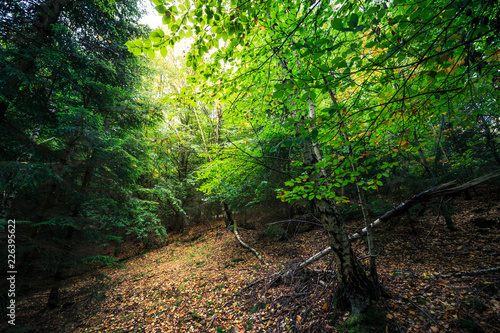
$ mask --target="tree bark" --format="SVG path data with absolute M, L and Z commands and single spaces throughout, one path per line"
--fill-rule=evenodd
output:
M 373 245 L 372 229 L 368 220 L 368 210 L 363 189 L 359 185 L 360 180 L 359 176 L 355 176 L 356 187 L 361 207 L 363 218 L 366 228 L 367 232 L 369 260 L 370 262 L 370 275 L 372 279 L 376 286 L 380 288 L 376 266 L 376 259 L 373 250 L 374 246 Z M 348 145 L 349 151 L 349 155 L 352 159 L 353 155 L 353 151 L 347 131 L 344 131 L 344 144 Z M 329 95 L 333 106 L 338 106 L 338 102 L 332 89 L 328 89 Z M 339 130 L 342 126 L 342 116 L 339 110 L 337 108 L 337 115 L 339 123 Z M 351 160 L 350 164 L 352 172 L 356 172 L 356 168 L 352 160 Z M 324 75 L 322 77 L 326 87 L 328 83 Z
M 227 203 L 223 202 L 220 202 L 223 213 L 224 218 L 225 222 L 227 228 L 228 227 L 235 224 L 233 223 L 235 223 L 232 217 L 231 211 L 230 211 L 228 206 Z
M 310 201 L 314 211 L 318 216 L 327 235 L 328 241 L 334 254 L 339 276 L 345 295 L 336 295 L 339 297 L 346 296 L 351 305 L 351 311 L 354 315 L 367 311 L 370 306 L 371 300 L 378 298 L 375 286 L 368 277 L 358 261 L 351 246 L 343 221 L 337 209 L 334 201 L 329 198 L 313 196 L 315 197 Z M 314 183 L 313 188 L 317 189 L 328 180 L 324 176 L 324 171 L 317 169 L 316 165 L 322 158 L 319 147 L 315 147 L 312 140 L 302 140 L 301 150 L 302 162 L 304 167 L 307 171 L 309 181 Z M 301 137 L 300 129 L 305 126 L 303 117 L 299 117 L 300 111 L 297 106 L 296 91 L 289 98 L 289 105 L 292 109 L 291 116 L 296 119 L 295 134 L 297 138 Z M 290 79 L 283 79 L 284 83 L 291 81 L 293 78 L 292 72 L 288 67 L 287 59 L 281 58 L 279 61 L 283 72 L 289 75 Z M 308 101 L 309 112 L 311 112 L 312 101 Z

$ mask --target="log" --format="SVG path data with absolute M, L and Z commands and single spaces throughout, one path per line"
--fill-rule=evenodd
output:
M 412 197 L 381 216 L 370 225 L 374 228 L 388 221 L 392 218 L 399 216 L 408 211 L 412 207 L 419 203 L 425 202 L 435 197 L 452 195 L 466 190 L 484 182 L 494 179 L 500 176 L 500 169 L 474 179 L 458 186 L 458 181 L 454 181 L 432 187 Z M 284 277 L 291 275 L 293 272 L 298 271 L 304 268 L 323 257 L 332 252 L 331 247 L 327 247 L 299 264 L 281 274 Z M 353 234 L 349 237 L 350 241 L 363 237 L 367 231 L 366 227 L 360 231 Z

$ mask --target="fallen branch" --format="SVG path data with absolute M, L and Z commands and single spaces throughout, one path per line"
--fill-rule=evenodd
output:
M 399 216 L 406 212 L 415 205 L 439 196 L 445 196 L 458 193 L 466 190 L 477 185 L 495 178 L 500 177 L 500 169 L 480 177 L 479 177 L 460 185 L 455 181 L 450 182 L 432 187 L 416 195 L 387 212 L 381 216 L 370 225 L 374 228 L 388 221 L 392 218 Z M 299 264 L 281 274 L 284 277 L 290 276 L 293 272 L 298 271 L 304 268 L 323 257 L 332 252 L 331 247 L 327 247 Z M 355 233 L 349 237 L 350 241 L 363 237 L 367 231 L 366 227 L 360 231 Z
M 234 220 L 233 226 L 234 228 L 233 230 L 236 237 L 239 243 L 245 248 L 251 251 L 257 258 L 260 262 L 266 266 L 269 266 L 269 264 L 263 260 L 260 254 L 253 248 L 244 242 L 241 238 L 238 232 L 237 226 L 237 222 Z
M 499 272 L 500 272 L 500 267 L 493 267 L 495 268 L 484 269 L 472 271 L 463 272 L 459 272 L 446 274 L 441 274 L 435 276 L 445 278 L 451 277 L 470 276 L 482 275 L 490 273 Z
M 484 182 L 491 180 L 500 176 L 500 169 L 493 172 L 477 178 L 457 186 L 457 181 L 454 181 L 432 187 L 416 195 L 379 217 L 376 221 L 371 224 L 372 228 L 388 221 L 392 218 L 399 216 L 408 211 L 412 207 L 419 203 L 421 203 L 435 197 L 452 195 L 466 190 Z M 361 231 L 350 236 L 350 239 L 356 239 L 366 235 L 366 228 L 361 230 Z

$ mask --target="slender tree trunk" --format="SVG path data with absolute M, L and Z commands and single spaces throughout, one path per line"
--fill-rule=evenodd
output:
M 431 177 L 435 179 L 437 177 L 436 176 L 428 164 L 423 151 L 420 145 L 418 138 L 416 129 L 415 128 L 414 135 L 415 144 L 418 148 L 419 156 L 420 156 L 422 165 L 423 165 L 426 171 Z M 447 228 L 451 231 L 456 231 L 458 230 L 454 223 L 450 213 L 449 212 L 448 208 L 445 202 L 443 201 L 441 206 L 442 212 L 442 216 L 444 217 Z
M 377 271 L 375 254 L 373 252 L 374 247 L 373 243 L 373 239 L 372 228 L 370 223 L 368 219 L 368 212 L 367 205 L 364 194 L 363 189 L 359 185 L 360 180 L 359 176 L 355 176 L 356 187 L 358 196 L 360 202 L 364 223 L 367 230 L 368 251 L 370 264 L 370 275 L 374 283 L 380 288 Z M 349 151 L 349 155 L 352 159 L 353 155 L 352 145 L 348 142 L 350 142 L 348 133 L 344 130 L 344 143 L 348 145 Z M 329 94 L 331 101 L 334 106 L 338 106 L 338 103 L 334 93 L 331 89 L 328 89 Z M 342 116 L 339 110 L 337 108 L 337 115 L 339 123 L 339 128 L 342 127 Z M 354 164 L 351 159 L 350 165 L 353 172 L 356 172 L 356 168 Z M 322 76 L 326 86 L 328 83 L 324 75 Z
M 496 142 L 489 125 L 487 121 L 483 115 L 481 115 L 477 117 L 479 117 L 481 121 L 481 124 L 484 130 L 483 132 L 486 140 L 487 145 L 491 152 L 497 164 L 500 164 L 500 157 L 497 150 L 497 142 Z
M 353 314 L 365 312 L 369 308 L 371 300 L 377 297 L 375 291 L 376 289 L 357 260 L 344 227 L 344 223 L 336 207 L 335 202 L 331 199 L 322 197 L 319 199 L 315 197 L 312 201 L 313 209 L 318 216 L 322 224 L 327 235 L 328 241 L 333 251 L 341 283 L 345 292 L 345 296 L 349 299 L 352 309 Z M 315 170 L 315 166 L 319 161 L 317 157 L 319 150 L 314 151 L 315 149 L 312 143 L 304 140 L 302 147 L 302 161 L 304 166 L 308 171 L 309 180 L 314 182 L 314 187 L 317 188 L 326 180 L 321 179 L 321 170 Z M 303 122 L 298 120 L 296 130 L 296 137 L 300 136 L 300 127 L 303 126 Z M 297 116 L 298 110 L 294 110 L 293 116 Z
M 335 203 L 332 199 L 321 197 L 319 199 L 315 196 L 311 201 L 312 209 L 318 216 L 327 235 L 328 241 L 333 252 L 337 266 L 339 276 L 345 295 L 349 300 L 352 310 L 352 314 L 358 314 L 366 311 L 370 306 L 370 301 L 377 298 L 376 289 L 357 260 L 353 250 L 342 219 L 336 207 Z M 309 180 L 314 182 L 314 189 L 318 189 L 326 181 L 321 170 L 316 170 L 316 165 L 322 157 L 318 146 L 314 147 L 312 141 L 303 140 L 301 151 L 303 165 L 307 171 Z M 289 96 L 289 105 L 292 109 L 291 116 L 296 119 L 295 135 L 298 139 L 301 135 L 300 130 L 304 125 L 304 121 L 302 117 L 297 119 L 300 110 L 297 109 L 296 92 Z M 283 77 L 290 76 L 286 79 L 282 79 L 283 83 L 287 83 L 293 79 L 292 71 L 288 67 L 287 59 L 280 57 L 279 62 L 284 74 Z M 279 50 L 275 50 L 275 54 L 279 54 Z M 311 104 L 309 104 L 309 111 L 311 111 Z
M 228 227 L 234 224 L 234 221 L 232 217 L 232 214 L 227 204 L 227 203 L 221 201 L 220 203 L 222 210 L 226 226 L 227 227 Z

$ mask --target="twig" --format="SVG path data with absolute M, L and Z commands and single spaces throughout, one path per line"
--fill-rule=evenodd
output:
M 415 307 L 422 313 L 432 321 L 438 328 L 444 332 L 448 331 L 443 327 L 429 314 L 415 303 L 409 299 L 405 297 L 401 296 L 404 300 L 405 299 Z
M 319 223 L 305 220 L 293 219 L 287 219 L 289 220 L 285 220 L 268 223 L 265 225 L 272 225 L 284 223 L 291 222 L 307 223 L 320 226 L 322 225 Z
M 438 222 L 440 217 L 440 212 L 441 208 L 444 198 L 445 197 L 443 197 L 440 202 L 437 213 L 437 216 L 434 224 L 429 232 L 424 238 L 424 239 L 428 238 L 434 229 Z

